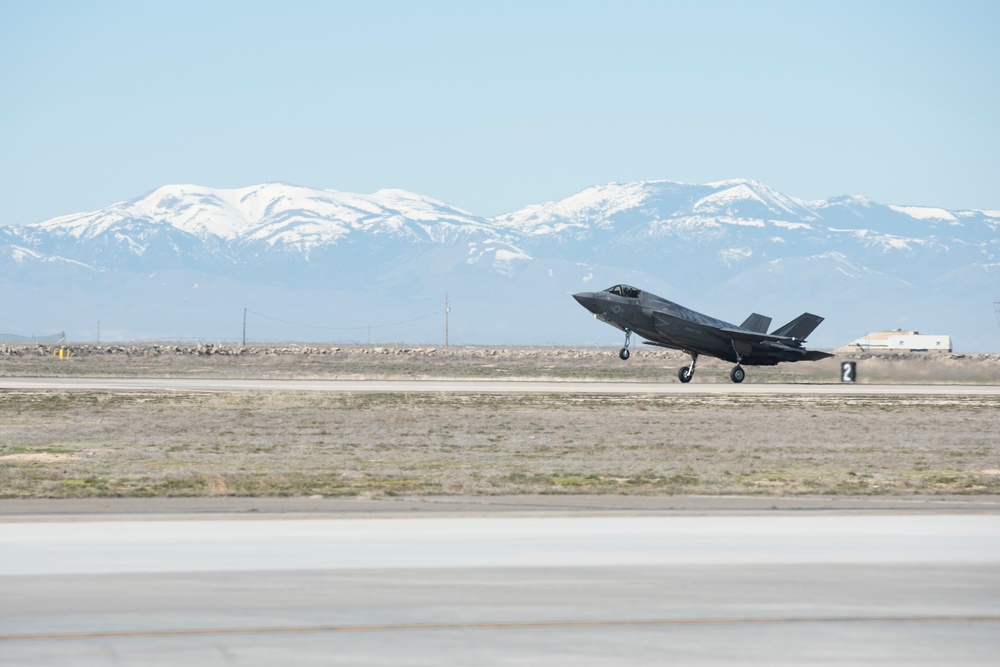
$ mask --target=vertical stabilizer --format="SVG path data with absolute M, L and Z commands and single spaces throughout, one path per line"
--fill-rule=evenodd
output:
M 740 326 L 745 329 L 759 333 L 767 333 L 768 328 L 771 324 L 772 318 L 756 313 L 752 313 Z
M 804 340 L 817 328 L 824 318 L 810 313 L 804 313 L 787 324 L 773 331 L 770 335 L 775 336 L 794 338 L 798 340 Z

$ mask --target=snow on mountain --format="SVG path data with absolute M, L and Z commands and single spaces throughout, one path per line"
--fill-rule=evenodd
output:
M 891 206 L 887 208 L 919 220 L 941 220 L 951 222 L 958 222 L 958 218 L 952 213 L 940 208 L 924 207 L 917 207 Z
M 492 227 L 477 216 L 434 199 L 395 189 L 383 189 L 369 195 L 345 193 L 332 190 L 314 191 L 297 188 L 291 192 L 286 191 L 248 194 L 254 198 L 270 197 L 268 203 L 241 235 L 247 242 L 259 241 L 271 246 L 281 245 L 307 253 L 316 247 L 333 244 L 355 233 L 389 236 L 413 242 L 450 243 L 467 237 L 492 234 Z
M 493 240 L 489 240 L 481 242 L 469 242 L 467 264 L 485 266 L 489 271 L 508 276 L 513 275 L 519 264 L 530 261 L 532 257 L 519 248 L 503 241 Z
M 560 234 L 570 230 L 589 229 L 592 225 L 607 226 L 609 221 L 615 214 L 640 207 L 656 190 L 657 182 L 641 182 L 629 184 L 610 183 L 606 185 L 590 187 L 579 193 L 559 201 L 529 206 L 517 212 L 492 218 L 494 223 L 521 233 L 535 235 Z
M 0 249 L 0 262 L 4 261 L 22 267 L 27 267 L 34 264 L 62 264 L 88 270 L 92 270 L 95 268 L 86 264 L 62 257 L 52 255 L 48 255 L 31 249 L 13 245 Z
M 74 242 L 114 244 L 124 251 L 139 256 L 144 254 L 153 238 L 164 235 L 186 235 L 202 243 L 255 245 L 308 255 L 314 248 L 334 244 L 356 233 L 391 236 L 413 242 L 447 243 L 468 237 L 493 234 L 492 227 L 480 218 L 438 200 L 399 190 L 386 189 L 367 195 L 313 189 L 277 183 L 271 183 L 237 189 L 216 189 L 193 185 L 163 186 L 141 197 L 109 206 L 99 211 L 66 216 L 22 227 L 27 235 L 71 238 Z
M 667 181 L 648 181 L 625 184 L 612 183 L 604 186 L 595 186 L 562 200 L 526 207 L 520 211 L 492 218 L 496 224 L 533 235 L 559 234 L 569 230 L 578 235 L 597 228 L 618 229 L 631 223 L 657 223 L 661 229 L 690 229 L 694 226 L 712 226 L 722 220 L 732 224 L 746 224 L 750 221 L 776 220 L 793 219 L 798 223 L 805 223 L 818 217 L 806 203 L 778 192 L 756 181 L 739 179 L 699 185 L 684 184 Z
M 716 188 L 716 191 L 695 202 L 691 207 L 692 211 L 701 214 L 724 214 L 729 217 L 740 217 L 747 214 L 748 207 L 758 211 L 765 217 L 777 217 L 782 218 L 790 216 L 802 221 L 807 221 L 816 217 L 806 204 L 799 200 L 782 194 L 756 181 L 744 179 L 708 183 L 709 187 Z
M 595 242 L 612 254 L 616 245 L 643 246 L 643 253 L 656 252 L 662 257 L 696 249 L 705 244 L 719 244 L 724 247 L 712 253 L 716 260 L 732 268 L 734 257 L 752 255 L 740 249 L 754 247 L 753 254 L 763 259 L 836 249 L 894 254 L 912 254 L 933 247 L 942 251 L 946 248 L 985 248 L 984 232 L 997 230 L 995 220 L 983 212 L 953 212 L 931 207 L 883 206 L 859 196 L 846 196 L 811 202 L 789 197 L 753 180 L 742 179 L 695 185 L 659 181 L 596 186 L 564 200 L 538 205 L 492 219 L 497 225 L 529 235 L 522 243 L 529 249 L 558 247 L 564 255 L 579 252 L 578 242 L 593 248 Z
M 975 317 L 1000 297 L 992 287 L 1000 284 L 1000 211 L 956 211 L 926 206 L 884 205 L 854 194 L 804 202 L 749 178 L 699 184 L 653 181 L 596 185 L 574 195 L 488 219 L 425 196 L 392 188 L 361 194 L 272 183 L 229 189 L 173 184 L 103 209 L 0 230 L 0 288 L 28 293 L 23 286 L 32 285 L 32 298 L 11 299 L 7 314 L 29 323 L 35 310 L 74 313 L 85 319 L 144 317 L 143 331 L 172 330 L 187 312 L 208 331 L 241 302 L 297 322 L 293 307 L 338 320 L 380 319 L 379 309 L 392 309 L 392 320 L 405 320 L 449 292 L 470 342 L 574 342 L 602 335 L 586 326 L 568 294 L 630 280 L 724 319 L 739 321 L 753 310 L 786 320 L 807 309 L 827 317 L 813 344 L 835 347 L 870 330 L 900 326 L 951 334 L 961 346 L 963 326 L 977 346 L 988 347 L 991 334 Z M 40 285 L 70 285 L 72 290 L 53 290 L 47 301 Z M 414 336 L 430 336 L 430 321 L 413 327 Z M 276 335 L 321 335 L 310 330 Z

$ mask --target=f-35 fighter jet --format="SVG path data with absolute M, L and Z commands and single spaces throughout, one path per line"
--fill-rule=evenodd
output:
M 623 361 L 630 357 L 629 347 L 633 332 L 646 339 L 646 344 L 681 350 L 691 356 L 691 365 L 679 368 L 678 377 L 683 384 L 691 381 L 698 356 L 704 354 L 736 363 L 729 376 L 734 383 L 741 383 L 745 377 L 744 365 L 775 365 L 780 362 L 813 361 L 833 356 L 829 353 L 805 349 L 802 344 L 824 318 L 806 312 L 787 324 L 767 334 L 772 318 L 754 313 L 738 326 L 693 311 L 663 298 L 627 285 L 619 284 L 600 292 L 586 292 L 573 295 L 576 300 L 601 320 L 625 332 L 625 342 L 618 355 Z

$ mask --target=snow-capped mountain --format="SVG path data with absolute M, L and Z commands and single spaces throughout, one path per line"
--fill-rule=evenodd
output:
M 359 237 L 395 242 L 448 244 L 495 237 L 492 226 L 480 218 L 439 201 L 400 190 L 383 190 L 365 195 L 276 184 L 265 184 L 246 188 L 222 190 L 189 185 L 165 186 L 134 200 L 115 204 L 96 212 L 69 215 L 12 230 L 28 244 L 110 268 L 117 264 L 155 268 L 167 260 L 176 266 L 214 264 L 222 267 L 252 257 L 255 263 L 268 254 L 291 255 L 308 260 L 315 250 L 355 241 Z
M 804 242 L 819 250 L 843 243 L 889 251 L 904 251 L 948 243 L 964 246 L 971 244 L 987 255 L 996 250 L 996 233 L 1000 220 L 1000 211 L 948 211 L 939 208 L 884 206 L 854 195 L 812 202 L 792 198 L 753 180 L 735 180 L 701 185 L 689 185 L 663 181 L 595 186 L 564 200 L 538 205 L 492 219 L 499 225 L 541 242 L 594 241 L 634 247 L 637 240 L 661 244 L 666 251 L 687 243 L 749 241 L 760 247 L 748 248 L 753 254 L 740 253 L 748 258 L 761 254 L 800 254 Z M 714 252 L 721 257 L 732 256 L 731 248 L 720 247 Z
M 595 186 L 566 198 L 488 219 L 428 197 L 395 189 L 359 194 L 271 183 L 232 190 L 175 184 L 94 212 L 69 215 L 30 225 L 0 228 L 0 278 L 7 295 L 3 329 L 38 331 L 48 322 L 79 340 L 90 337 L 91 322 L 119 320 L 120 338 L 172 336 L 233 338 L 235 313 L 246 307 L 284 321 L 316 323 L 315 329 L 289 329 L 262 322 L 260 337 L 343 340 L 364 323 L 403 321 L 434 309 L 448 291 L 459 321 L 452 329 L 468 342 L 575 343 L 607 338 L 578 312 L 568 293 L 627 281 L 721 318 L 739 321 L 752 310 L 786 320 L 807 309 L 828 318 L 814 336 L 814 344 L 834 347 L 872 330 L 899 327 L 952 335 L 960 349 L 1000 348 L 992 302 L 1000 300 L 1000 212 L 880 204 L 856 195 L 804 202 L 753 180 L 741 179 L 704 184 L 653 181 Z M 437 323 L 420 321 L 403 329 L 385 329 L 382 340 L 435 340 Z
M 384 189 L 368 195 L 313 189 L 275 183 L 238 189 L 215 189 L 190 185 L 164 186 L 136 199 L 112 205 L 97 212 L 64 216 L 30 226 L 57 235 L 68 235 L 82 241 L 115 231 L 124 223 L 138 221 L 167 226 L 203 239 L 213 238 L 230 241 L 261 242 L 269 246 L 282 245 L 307 253 L 311 248 L 338 240 L 354 232 L 395 235 L 417 241 L 450 242 L 475 230 L 491 228 L 482 219 L 437 200 L 400 190 Z
M 664 181 L 656 181 L 621 184 L 615 183 L 592 187 L 561 201 L 529 206 L 519 211 L 495 218 L 496 223 L 534 235 L 542 235 L 574 229 L 578 234 L 593 229 L 613 229 L 617 220 L 635 218 L 649 222 L 691 220 L 705 222 L 717 218 L 732 220 L 741 219 L 771 219 L 790 218 L 803 221 L 815 219 L 816 215 L 806 203 L 784 195 L 752 180 L 734 180 L 702 185 L 695 185 Z

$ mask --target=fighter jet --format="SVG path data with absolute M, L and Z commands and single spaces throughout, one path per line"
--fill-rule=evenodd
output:
M 813 361 L 833 356 L 829 353 L 805 349 L 802 344 L 824 318 L 806 312 L 787 324 L 767 334 L 772 318 L 754 313 L 738 326 L 696 312 L 653 294 L 628 285 L 620 284 L 599 292 L 583 292 L 572 296 L 598 319 L 625 332 L 625 342 L 618 355 L 624 361 L 630 357 L 629 348 L 633 332 L 646 340 L 645 344 L 681 350 L 691 356 L 691 365 L 679 368 L 678 377 L 683 384 L 692 381 L 698 356 L 703 354 L 736 363 L 729 376 L 734 383 L 741 383 L 745 377 L 744 365 L 775 365 L 780 362 Z

